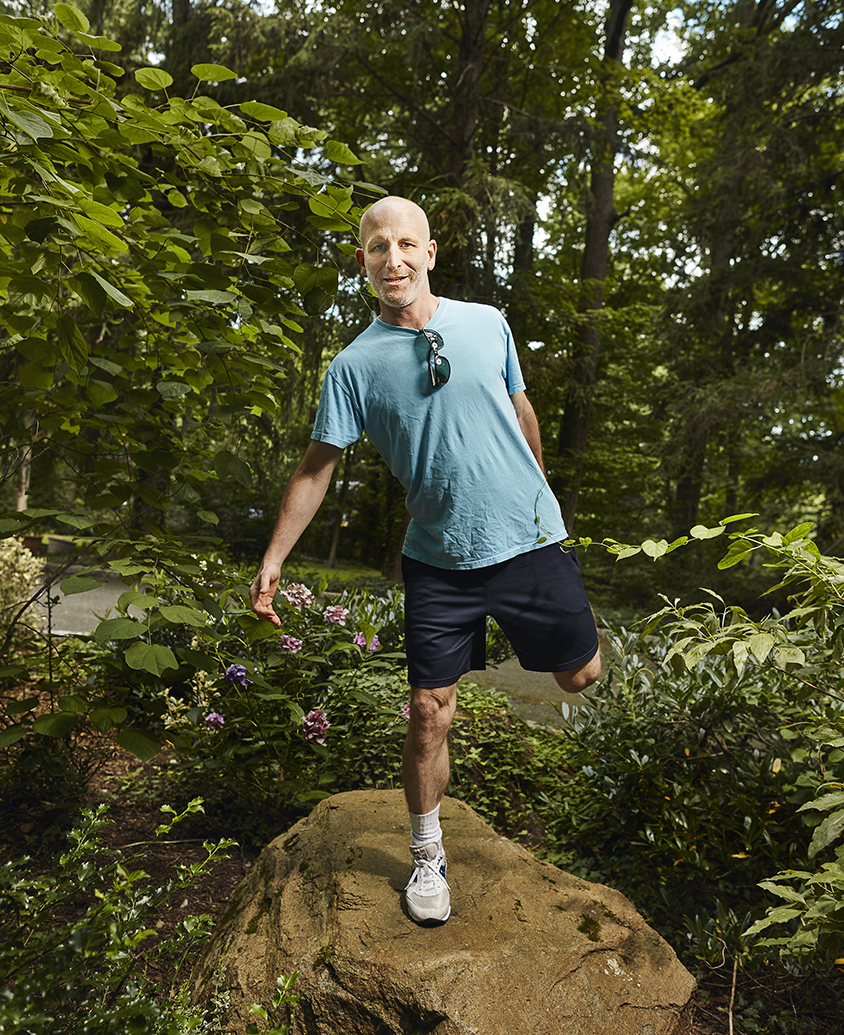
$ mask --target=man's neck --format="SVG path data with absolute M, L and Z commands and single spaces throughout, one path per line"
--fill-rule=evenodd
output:
M 380 319 L 384 322 L 394 326 L 421 330 L 426 326 L 437 310 L 440 299 L 429 292 L 424 298 L 420 298 L 410 305 L 402 308 L 396 308 L 380 303 Z

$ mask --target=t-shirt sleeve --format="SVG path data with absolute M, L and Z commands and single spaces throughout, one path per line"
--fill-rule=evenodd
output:
M 359 438 L 363 431 L 363 424 L 359 410 L 347 390 L 329 368 L 326 374 L 323 383 L 311 438 L 344 448 Z
M 511 396 L 518 392 L 524 391 L 526 386 L 523 378 L 513 336 L 509 326 L 505 320 L 506 344 L 506 377 L 508 392 Z

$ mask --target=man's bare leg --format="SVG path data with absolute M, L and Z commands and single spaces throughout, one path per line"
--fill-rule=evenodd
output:
M 589 661 L 575 669 L 553 673 L 555 680 L 562 689 L 569 693 L 577 693 L 581 692 L 597 681 L 602 673 L 602 664 L 600 647 Z
M 449 780 L 450 768 L 447 736 L 456 710 L 456 684 L 445 687 L 432 689 L 411 687 L 409 726 L 403 752 L 402 772 L 405 795 L 410 813 L 427 814 L 438 806 Z
M 431 689 L 412 687 L 409 714 L 409 727 L 404 747 L 402 768 L 404 787 L 411 823 L 411 850 L 414 866 L 406 891 L 406 902 L 410 916 L 419 923 L 427 925 L 446 922 L 451 912 L 449 889 L 446 879 L 446 863 L 439 820 L 439 805 L 449 780 L 450 770 L 447 736 L 456 708 L 456 685 Z

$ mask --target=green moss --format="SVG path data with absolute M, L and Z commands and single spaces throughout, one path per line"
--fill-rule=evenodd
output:
M 269 899 L 265 896 L 258 912 L 251 918 L 246 927 L 245 930 L 248 935 L 252 935 L 256 933 L 258 928 L 259 923 L 263 916 L 267 914 L 269 910 Z
M 600 940 L 600 933 L 602 929 L 602 925 L 594 918 L 582 914 L 582 921 L 578 926 L 578 931 L 587 936 L 592 941 L 596 942 Z

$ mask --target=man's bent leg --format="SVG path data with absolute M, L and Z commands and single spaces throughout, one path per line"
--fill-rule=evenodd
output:
M 412 831 L 411 851 L 413 858 L 413 870 L 406 889 L 406 901 L 410 917 L 421 924 L 436 924 L 446 922 L 451 912 L 449 888 L 446 879 L 446 862 L 439 819 L 440 802 L 447 785 L 450 773 L 447 736 L 456 708 L 456 686 L 452 685 L 433 689 L 411 687 L 411 701 L 409 711 L 409 728 L 404 747 L 402 772 Z
M 562 689 L 569 693 L 577 693 L 581 692 L 597 681 L 602 673 L 601 651 L 599 647 L 591 659 L 582 665 L 570 670 L 553 673 L 555 680 Z

